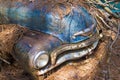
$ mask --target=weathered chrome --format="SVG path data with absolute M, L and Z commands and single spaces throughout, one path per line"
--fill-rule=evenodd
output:
M 73 38 L 77 37 L 75 36 L 80 36 L 80 35 L 84 36 L 88 36 L 89 35 L 94 34 L 94 31 L 97 25 L 97 21 L 96 23 L 95 19 L 91 19 L 93 20 L 93 25 L 90 26 L 90 27 L 83 30 L 75 33 L 74 35 L 73 33 Z
M 32 29 L 23 34 L 23 36 L 15 45 L 14 49 L 15 53 L 11 53 L 18 62 L 28 71 L 33 74 L 37 72 L 37 75 L 41 75 L 46 73 L 51 70 L 63 63 L 69 60 L 79 59 L 80 58 L 88 54 L 92 53 L 92 52 L 96 47 L 100 38 L 99 34 L 96 28 L 97 24 L 95 19 L 87 12 L 87 10 L 79 5 L 73 5 L 65 3 L 60 3 L 53 5 L 47 4 L 49 5 L 42 5 L 40 8 L 35 5 L 40 5 L 38 0 L 34 1 L 36 2 L 29 2 L 25 4 L 24 3 L 26 2 L 22 1 L 14 1 L 10 3 L 7 5 L 0 4 L 0 13 L 9 19 L 9 23 L 18 24 L 21 26 L 29 27 L 27 28 Z
M 13 55 L 18 61 L 22 61 L 21 65 L 23 65 L 25 69 L 31 72 L 37 71 L 38 73 L 38 75 L 40 75 L 44 74 L 52 69 L 69 60 L 72 60 L 79 59 L 79 58 L 92 53 L 92 52 L 96 47 L 100 38 L 101 38 L 98 32 L 97 32 L 91 36 L 86 40 L 78 43 L 68 44 L 62 44 L 62 42 L 58 39 L 50 35 L 39 32 L 33 31 L 29 31 L 25 33 L 23 38 L 16 44 L 15 49 L 15 53 Z M 53 43 L 55 44 L 57 45 L 53 45 Z M 47 40 L 46 38 L 47 36 Z M 50 56 L 50 60 L 49 58 Z M 40 58 L 41 57 L 43 58 Z
M 79 59 L 84 56 L 92 53 L 92 51 L 96 48 L 98 44 L 98 39 L 97 41 L 93 43 L 93 44 L 88 47 L 81 49 L 78 50 L 80 51 L 71 52 L 67 53 L 61 57 L 56 60 L 56 64 L 55 65 L 51 65 L 49 68 L 49 66 L 46 68 L 42 69 L 37 72 L 37 75 L 41 75 L 46 73 L 56 67 L 65 62 L 70 60 L 74 60 Z
M 52 64 L 55 64 L 57 56 L 58 56 L 64 52 L 67 51 L 72 50 L 76 50 L 81 48 L 88 47 L 90 45 L 91 45 L 96 41 L 100 39 L 100 37 L 98 33 L 96 33 L 91 37 L 89 38 L 91 39 L 88 39 L 82 42 L 71 44 L 66 44 L 59 47 L 54 50 L 51 54 L 52 59 L 51 57 Z
M 35 56 L 33 61 L 34 65 L 34 67 L 38 69 L 42 68 L 47 65 L 47 64 L 49 61 L 49 56 L 47 52 L 45 51 L 39 51 L 41 52 L 37 52 L 39 53 L 35 55 L 37 56 Z
M 52 36 L 53 35 L 46 34 L 41 32 L 33 31 L 29 30 L 31 31 L 26 32 L 23 36 L 16 44 L 14 48 L 15 52 L 15 53 L 12 54 L 16 60 L 20 62 L 19 64 L 21 64 L 26 70 L 32 72 L 30 71 L 35 71 L 36 69 L 40 69 L 46 66 L 47 66 L 48 63 L 50 63 L 50 53 L 47 52 L 49 52 L 62 44 L 62 42 L 58 39 L 57 38 Z

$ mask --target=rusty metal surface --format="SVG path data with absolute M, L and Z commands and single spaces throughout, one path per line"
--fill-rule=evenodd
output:
M 1 14 L 9 19 L 9 23 L 18 24 L 21 26 L 27 27 L 27 28 L 31 29 L 31 30 L 25 33 L 18 43 L 17 42 L 14 48 L 15 52 L 15 53 L 12 54 L 17 61 L 19 61 L 22 66 L 28 71 L 32 73 L 36 72 L 36 75 L 42 75 L 66 61 L 80 58 L 92 52 L 96 47 L 98 43 L 99 39 L 99 34 L 96 28 L 97 24 L 95 19 L 89 14 L 85 8 L 80 6 L 81 5 L 73 5 L 70 3 L 58 3 L 50 6 L 50 4 L 48 5 L 43 5 L 39 8 L 35 5 L 39 3 L 33 2 L 31 1 L 26 4 L 22 1 L 16 1 L 14 2 L 9 2 L 9 5 L 3 5 L 7 3 L 0 3 L 0 14 Z M 45 61 L 42 61 L 38 68 L 37 59 L 41 59 L 45 58 L 47 62 L 43 63 Z M 56 58 L 62 53 L 64 53 L 63 56 L 58 59 Z M 98 35 L 93 37 L 94 34 L 98 34 Z M 59 47 L 62 47 L 60 51 Z M 64 49 L 67 47 L 69 49 Z M 50 53 L 54 52 L 53 53 L 53 54 Z M 44 55 L 43 56 L 43 57 L 40 56 Z M 40 66 L 43 65 L 42 67 Z
M 50 35 L 39 32 L 31 31 L 29 31 L 25 33 L 23 38 L 21 38 L 21 40 L 16 44 L 14 50 L 15 48 L 15 53 L 13 53 L 13 55 L 18 62 L 23 62 L 19 64 L 23 65 L 22 66 L 29 71 L 29 70 L 32 71 L 29 69 L 33 69 L 35 68 L 34 65 L 33 61 L 35 57 L 39 52 L 44 51 L 48 51 L 48 52 L 52 50 L 61 45 L 61 41 L 58 39 Z M 46 54 L 49 55 L 49 54 L 50 53 Z
M 66 43 L 75 43 L 84 40 L 88 38 L 87 36 L 93 32 L 94 32 L 96 26 L 96 22 L 94 18 L 87 12 L 87 10 L 79 5 L 73 5 L 69 3 L 61 3 L 42 5 L 39 9 L 36 5 L 40 3 L 45 1 L 40 1 L 38 0 L 38 2 L 27 2 L 27 4 L 26 5 L 24 1 L 15 1 L 13 2 L 9 1 L 9 4 L 8 4 L 4 2 L 3 4 L 1 1 L 0 6 L 0 13 L 9 19 L 9 23 L 19 24 L 20 25 L 30 28 L 30 29 L 39 31 L 53 35 L 57 37 L 61 40 Z
M 62 44 L 64 43 L 57 38 L 48 34 L 43 33 L 41 32 L 33 31 L 29 30 L 31 31 L 26 32 L 21 39 L 21 40 L 18 41 L 18 43 L 16 43 L 14 50 L 15 50 L 15 54 L 14 52 L 13 55 L 18 62 L 23 62 L 21 63 L 20 63 L 27 71 L 32 73 L 35 72 L 36 72 L 36 75 L 40 75 L 44 74 L 58 66 L 63 63 L 69 60 L 73 60 L 78 59 L 84 56 L 92 53 L 92 52 L 96 47 L 98 43 L 99 39 L 100 38 L 98 33 L 97 32 L 95 36 L 89 37 L 91 38 L 87 40 L 80 43 L 72 44 Z M 44 54 L 48 55 L 49 59 L 50 58 L 46 65 L 44 67 L 43 65 L 41 69 L 38 67 L 37 69 L 36 64 L 38 63 L 35 63 L 37 59 L 37 57 L 41 56 L 42 55 L 41 52 Z M 61 47 L 63 48 L 63 50 L 59 52 L 63 55 L 60 57 L 59 58 L 57 57 L 61 55 L 60 54 L 55 56 L 53 56 L 52 52 L 57 52 L 58 49 L 59 51 L 59 47 Z M 64 48 L 67 47 L 69 49 L 69 50 L 64 50 L 67 48 Z M 57 62 L 53 64 L 53 60 L 54 60 L 54 62 Z M 70 49 L 68 47 L 72 47 Z M 65 47 L 64 47 L 61 46 L 65 46 Z M 78 46 L 80 47 L 77 47 Z

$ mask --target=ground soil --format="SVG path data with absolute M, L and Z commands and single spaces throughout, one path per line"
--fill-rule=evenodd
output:
M 73 65 L 64 65 L 54 73 L 48 76 L 49 77 L 44 80 L 56 80 L 60 79 L 58 80 L 90 80 L 87 75 L 86 78 L 82 79 L 78 76 L 78 74 L 82 74 L 81 71 L 81 70 L 85 70 L 85 69 L 77 69 L 78 70 L 79 70 L 78 73 L 74 73 L 74 71 L 76 71 L 76 68 L 79 68 L 77 67 L 76 66 L 77 63 L 77 66 L 81 66 L 83 68 L 87 67 L 89 71 L 89 67 L 91 70 L 92 68 L 90 68 L 90 62 L 92 57 L 92 60 L 92 61 L 95 62 L 94 60 L 96 59 L 96 55 L 94 54 L 99 54 L 100 57 L 100 54 L 104 54 L 102 53 L 105 48 L 105 43 L 102 43 L 100 46 L 99 50 L 96 51 L 92 56 L 87 58 L 88 59 L 79 60 L 79 63 L 78 61 L 72 64 L 75 64 Z M 107 55 L 105 59 L 103 61 L 99 61 L 99 65 L 96 65 L 100 68 L 96 70 L 100 71 L 96 73 L 94 78 L 92 80 L 120 80 L 120 64 L 119 59 L 120 61 L 120 55 L 116 54 L 118 55 L 112 53 L 111 55 L 110 52 L 106 53 L 106 51 L 104 55 Z M 21 66 L 15 61 L 11 65 L 5 64 L 2 66 L 0 74 L 0 80 L 32 80 L 32 78 L 29 74 L 25 73 Z M 93 72 L 94 74 L 94 71 L 97 71 L 93 69 L 94 70 Z M 75 76 L 74 74 L 75 74 L 77 75 Z M 57 78 L 56 76 L 57 73 Z M 84 71 L 86 72 L 88 71 Z M 85 74 L 84 72 L 83 74 Z M 56 77 L 57 79 L 55 79 Z M 65 73 L 62 73 L 63 72 Z M 73 77 L 70 77 L 71 76 Z
M 106 40 L 101 41 L 98 47 L 94 52 L 95 53 L 85 58 L 83 58 L 77 61 L 67 64 L 65 64 L 59 67 L 55 70 L 51 72 L 46 75 L 44 75 L 44 80 L 120 80 L 120 53 L 118 49 L 118 51 L 113 49 L 113 53 L 111 53 L 106 47 L 110 44 L 108 43 L 109 39 L 104 39 Z M 0 44 L 1 42 L 5 42 L 1 44 L 0 45 L 0 53 L 7 55 L 8 56 L 1 56 L 4 58 L 8 60 L 9 62 L 9 58 L 11 63 L 12 64 L 8 64 L 4 63 L 1 65 L 0 76 L 0 80 L 33 80 L 33 78 L 28 73 L 24 72 L 23 68 L 22 67 L 8 54 L 12 52 L 12 48 L 15 41 L 16 43 L 16 39 L 18 39 L 18 36 L 22 35 L 24 29 L 20 35 L 14 35 L 17 33 L 21 32 L 19 28 L 13 27 L 7 27 L 7 29 L 4 25 L 3 29 L 0 25 Z M 120 46 L 118 43 L 120 43 L 120 40 L 118 39 L 116 45 L 114 46 Z M 92 11 L 91 13 L 95 11 L 93 8 L 93 10 L 88 8 L 88 11 Z M 114 39 L 115 35 L 112 35 L 113 39 Z M 92 15 L 96 14 L 96 12 Z M 2 48 L 1 46 L 2 44 L 3 46 Z M 108 35 L 111 36 L 109 33 Z M 3 35 L 1 35 L 2 32 Z M 42 80 L 42 78 L 39 79 Z M 71 1 L 73 0 L 69 0 Z M 84 4 L 83 6 L 85 6 Z M 87 5 L 86 7 L 88 7 Z M 106 35 L 108 34 L 104 34 Z M 81 1 L 82 3 L 82 0 Z

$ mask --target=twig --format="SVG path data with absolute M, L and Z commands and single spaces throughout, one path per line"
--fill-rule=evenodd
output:
M 110 47 L 111 52 L 115 53 L 113 49 L 113 46 L 117 40 L 120 34 L 120 23 L 118 26 L 118 31 L 114 41 L 112 43 Z
M 11 63 L 10 62 L 6 60 L 1 57 L 0 56 L 0 60 L 10 65 Z
M 105 26 L 114 32 L 117 33 L 114 29 L 110 28 L 112 27 L 110 26 L 105 22 L 103 18 L 98 15 L 96 15 L 104 24 Z

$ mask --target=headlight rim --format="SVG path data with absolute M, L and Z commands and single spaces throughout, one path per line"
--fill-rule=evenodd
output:
M 35 56 L 33 61 L 34 65 L 35 70 L 36 69 L 40 69 L 44 67 L 48 64 L 50 58 L 48 54 L 47 53 L 49 52 L 45 51 L 39 51 Z M 40 56 L 42 56 L 43 55 L 47 56 L 47 58 L 46 63 L 42 66 L 41 67 L 36 64 L 38 64 L 37 61 L 38 60 Z

